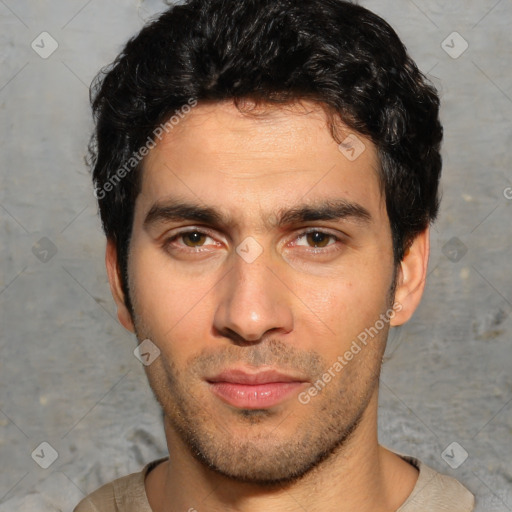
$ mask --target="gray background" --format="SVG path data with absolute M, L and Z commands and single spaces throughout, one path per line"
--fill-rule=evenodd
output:
M 1 146 L 0 223 L 0 326 L 1 332 L 0 403 L 0 510 L 70 510 L 82 496 L 106 481 L 140 469 L 144 463 L 167 453 L 159 413 L 138 360 L 132 355 L 136 340 L 118 325 L 105 274 L 103 259 L 104 245 L 89 177 L 83 159 L 91 127 L 87 87 L 100 67 L 113 60 L 124 42 L 152 15 L 166 7 L 159 1 L 105 0 L 0 0 L 0 142 Z M 511 222 L 512 204 L 504 192 L 512 185 L 510 148 L 512 144 L 511 0 L 415 0 L 369 0 L 361 3 L 385 17 L 396 29 L 420 67 L 439 89 L 443 100 L 442 117 L 445 127 L 443 201 L 440 218 L 433 231 L 429 279 L 423 302 L 411 323 L 392 333 L 382 377 L 380 416 L 380 442 L 398 451 L 416 455 L 435 468 L 458 478 L 477 495 L 478 511 L 512 511 L 512 323 Z M 38 36 L 45 30 L 58 42 L 58 49 L 45 60 L 30 46 L 34 39 L 44 52 L 51 48 L 48 36 Z M 48 442 L 59 454 L 48 470 L 35 463 L 50 462 L 51 452 L 39 443 Z M 461 462 L 464 449 L 470 456 L 455 470 L 441 456 L 452 442 L 447 460 Z M 469 45 L 463 54 L 464 41 L 451 33 L 458 32 Z

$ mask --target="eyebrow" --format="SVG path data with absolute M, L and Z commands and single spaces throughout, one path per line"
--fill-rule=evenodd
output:
M 315 205 L 301 205 L 285 211 L 282 210 L 278 216 L 278 220 L 277 225 L 283 225 L 301 222 L 337 220 L 346 220 L 353 221 L 360 224 L 368 224 L 372 222 L 372 217 L 370 213 L 366 208 L 359 204 L 345 200 L 331 200 Z
M 146 216 L 143 224 L 145 228 L 161 222 L 184 221 L 189 221 L 200 222 L 213 225 L 229 224 L 228 219 L 218 211 L 213 208 L 185 202 L 172 200 L 168 202 L 157 203 L 152 206 Z
M 266 225 L 270 227 L 279 227 L 301 222 L 324 221 L 336 221 L 347 220 L 363 225 L 371 223 L 373 219 L 369 211 L 360 204 L 341 199 L 324 201 L 314 204 L 299 205 L 292 208 L 279 210 L 276 215 L 265 221 Z M 197 204 L 176 200 L 170 200 L 162 202 L 155 203 L 146 215 L 143 225 L 146 229 L 155 224 L 167 222 L 175 222 L 188 221 L 208 224 L 217 227 L 235 225 L 234 218 L 226 215 L 214 208 Z

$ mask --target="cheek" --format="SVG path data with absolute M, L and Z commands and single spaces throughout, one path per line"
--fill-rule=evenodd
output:
M 389 285 L 386 272 L 381 269 L 376 271 L 374 275 L 353 270 L 351 278 L 341 273 L 327 280 L 304 279 L 296 283 L 297 297 L 301 298 L 297 303 L 295 328 L 312 334 L 306 337 L 310 339 L 310 349 L 319 350 L 321 345 L 327 351 L 336 354 L 347 346 L 362 332 L 367 328 L 374 325 L 380 314 L 386 311 L 388 307 L 387 297 Z
M 185 275 L 173 268 L 169 261 L 151 250 L 134 250 L 130 259 L 130 287 L 135 313 L 156 339 L 161 341 L 186 333 L 199 332 L 207 314 L 204 308 L 208 306 L 208 292 L 216 282 L 208 275 Z

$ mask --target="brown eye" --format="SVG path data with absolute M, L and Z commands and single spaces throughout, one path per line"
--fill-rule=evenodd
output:
M 329 243 L 333 236 L 328 234 L 317 231 L 313 231 L 306 234 L 306 240 L 310 246 L 319 248 L 326 247 Z
M 191 231 L 193 232 L 183 233 L 181 236 L 184 244 L 189 247 L 198 247 L 203 246 L 208 235 L 195 231 Z

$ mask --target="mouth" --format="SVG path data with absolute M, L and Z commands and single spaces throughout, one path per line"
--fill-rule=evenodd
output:
M 307 384 L 307 380 L 301 377 L 285 374 L 272 369 L 260 371 L 253 373 L 240 369 L 228 369 L 217 375 L 206 380 L 212 393 L 223 401 L 234 407 L 246 409 L 265 409 L 279 404 L 294 394 Z

